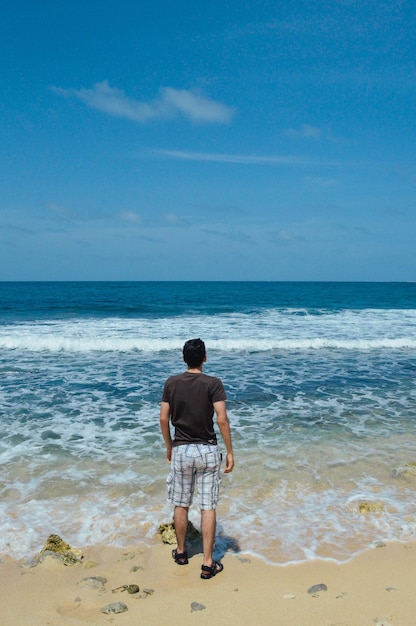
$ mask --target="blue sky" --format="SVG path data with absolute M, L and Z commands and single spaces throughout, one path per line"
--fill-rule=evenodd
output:
M 188 1 L 73 0 L 69 2 L 15 0 L 1 18 L 1 110 L 0 280 L 416 280 L 416 158 L 415 149 L 416 89 L 416 6 L 412 0 L 303 0 L 226 0 L 201 3 Z

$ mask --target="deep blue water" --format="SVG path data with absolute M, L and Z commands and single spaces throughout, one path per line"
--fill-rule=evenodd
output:
M 274 307 L 316 310 L 332 310 L 377 308 L 382 309 L 414 309 L 416 305 L 416 283 L 364 283 L 258 282 L 62 282 L 10 282 L 0 284 L 0 319 L 8 320 L 42 318 L 55 319 L 62 317 L 104 317 L 114 315 L 121 317 L 143 316 L 153 318 L 161 316 L 177 316 L 192 312 L 196 314 L 215 314 L 231 312 L 251 312 Z

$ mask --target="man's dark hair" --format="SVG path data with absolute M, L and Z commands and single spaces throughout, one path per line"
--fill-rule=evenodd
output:
M 197 339 L 192 339 L 185 342 L 183 349 L 183 356 L 184 360 L 190 368 L 194 368 L 200 366 L 203 361 L 206 354 L 205 343 L 199 338 Z

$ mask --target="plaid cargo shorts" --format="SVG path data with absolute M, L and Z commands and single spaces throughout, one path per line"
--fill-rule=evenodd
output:
M 198 504 L 201 510 L 211 510 L 216 508 L 219 493 L 220 475 L 221 455 L 217 445 L 203 444 L 186 444 L 174 447 L 172 451 L 171 468 L 167 481 L 168 500 L 175 506 L 188 507 L 192 504 L 195 486 L 196 482 Z

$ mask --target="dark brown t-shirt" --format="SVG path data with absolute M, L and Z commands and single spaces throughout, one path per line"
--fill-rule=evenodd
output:
M 195 443 L 217 444 L 217 439 L 214 431 L 213 418 L 214 411 L 213 403 L 227 399 L 222 382 L 217 378 L 200 373 L 185 372 L 171 377 L 165 383 L 162 400 L 170 405 L 171 422 L 175 429 L 173 446 Z

